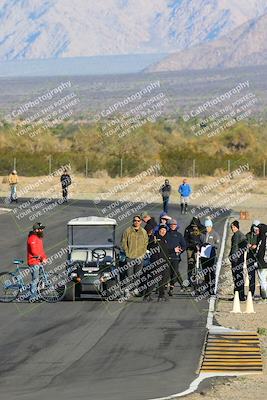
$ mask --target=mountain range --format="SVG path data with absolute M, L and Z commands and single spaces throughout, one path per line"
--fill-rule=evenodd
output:
M 146 69 L 146 72 L 173 71 L 185 70 L 192 70 L 214 68 L 226 68 L 262 65 L 267 64 L 267 14 L 258 18 L 250 20 L 223 37 L 207 44 L 203 44 L 199 46 L 195 46 L 189 49 L 169 55 L 165 58 L 157 62 L 153 65 Z
M 178 52 L 194 46 L 205 44 L 218 40 L 240 26 L 244 27 L 249 20 L 257 19 L 267 11 L 267 0 L 96 0 L 0 0 L 0 61 L 73 57 L 83 57 L 105 55 L 168 53 Z M 258 55 L 258 46 L 255 51 Z M 249 57 L 254 57 L 251 53 Z

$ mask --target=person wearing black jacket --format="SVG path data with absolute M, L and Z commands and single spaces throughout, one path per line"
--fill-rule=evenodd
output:
M 265 224 L 259 224 L 258 226 L 259 230 L 258 243 L 258 247 L 256 253 L 257 260 L 258 264 L 258 274 L 260 282 L 260 286 L 261 296 L 263 300 L 267 300 L 267 225 Z
M 144 229 L 146 230 L 147 234 L 151 229 L 154 230 L 154 229 L 157 225 L 157 223 L 154 217 L 150 216 L 150 214 L 148 212 L 144 211 L 141 215 L 142 220 L 146 225 L 145 224 Z
M 186 249 L 186 242 L 182 234 L 178 230 L 177 220 L 173 219 L 168 223 L 170 228 L 167 234 L 167 244 L 169 252 L 170 268 L 170 283 L 169 296 L 173 296 L 173 290 L 176 282 L 178 282 L 182 290 L 183 288 L 183 280 L 180 274 L 179 269 L 179 265 L 181 261 L 181 255 Z
M 188 278 L 189 286 L 194 287 L 194 285 L 192 281 L 192 276 L 196 263 L 196 258 L 197 252 L 200 248 L 202 243 L 201 238 L 201 234 L 205 232 L 206 230 L 205 226 L 201 224 L 199 218 L 195 217 L 194 216 L 191 222 L 187 228 L 185 229 L 184 238 L 186 242 L 187 246 L 186 250 L 187 252 L 188 270 L 188 274 L 187 272 Z
M 163 211 L 166 213 L 168 213 L 168 208 L 169 200 L 171 192 L 172 189 L 168 179 L 166 179 L 164 184 L 161 187 L 159 191 L 161 193 L 163 202 Z
M 244 255 L 247 248 L 248 243 L 245 236 L 239 229 L 239 222 L 236 220 L 231 223 L 231 229 L 233 233 L 231 240 L 231 248 L 229 258 L 231 260 L 233 280 L 234 282 L 234 292 L 238 291 L 240 301 L 244 301 L 246 300 L 244 284 L 244 269 L 243 271 L 244 263 Z
M 249 292 L 250 290 L 253 297 L 255 293 L 255 282 L 256 274 L 257 260 L 256 255 L 257 247 L 258 243 L 259 229 L 257 225 L 261 223 L 260 222 L 256 220 L 252 223 L 250 230 L 246 235 L 246 238 L 248 242 L 247 264 L 247 268 L 249 280 Z
M 68 200 L 68 188 L 71 184 L 71 178 L 66 169 L 65 169 L 60 179 L 62 188 L 62 192 L 63 202 L 67 202 Z
M 151 275 L 147 283 L 149 290 L 146 292 L 144 300 L 150 297 L 152 291 L 156 284 L 158 284 L 158 301 L 166 301 L 167 299 L 165 294 L 166 288 L 168 284 L 170 275 L 169 256 L 169 252 L 167 242 L 167 226 L 162 224 L 159 228 L 159 230 L 153 241 L 150 245 L 150 249 L 152 250 L 152 254 L 150 259 L 153 267 L 154 268 L 149 270 L 149 275 Z

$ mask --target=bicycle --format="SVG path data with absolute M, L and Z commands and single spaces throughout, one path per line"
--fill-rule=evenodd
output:
M 22 298 L 26 298 L 27 290 L 29 294 L 30 285 L 25 284 L 24 279 L 22 272 L 24 270 L 28 270 L 30 273 L 30 267 L 23 265 L 24 261 L 19 259 L 15 259 L 12 263 L 18 266 L 14 272 L 9 272 L 5 271 L 0 273 L 0 302 L 7 303 L 12 302 L 18 298 L 20 293 Z M 37 284 L 37 293 L 36 300 L 43 300 L 50 303 L 54 303 L 60 301 L 64 298 L 67 288 L 65 280 L 60 280 L 60 275 L 51 271 L 47 272 L 45 271 L 43 266 L 41 264 L 39 267 L 39 280 Z

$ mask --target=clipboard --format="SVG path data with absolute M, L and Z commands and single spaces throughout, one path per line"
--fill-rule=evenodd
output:
M 202 246 L 201 248 L 200 257 L 206 258 L 210 258 L 211 257 L 212 245 L 205 245 L 207 246 Z

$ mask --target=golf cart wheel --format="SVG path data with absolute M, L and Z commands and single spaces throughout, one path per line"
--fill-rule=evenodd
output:
M 40 298 L 47 302 L 52 303 L 58 302 L 62 300 L 65 296 L 66 290 L 66 283 L 61 280 L 60 279 L 60 275 L 56 274 L 49 274 L 49 279 L 40 279 L 39 284 L 38 282 L 37 290 Z
M 14 301 L 18 296 L 20 290 L 19 289 L 18 285 L 14 284 L 14 279 L 16 279 L 13 275 L 7 272 L 4 272 L 0 273 L 0 302 L 8 303 Z

